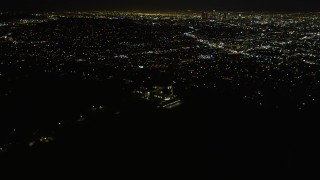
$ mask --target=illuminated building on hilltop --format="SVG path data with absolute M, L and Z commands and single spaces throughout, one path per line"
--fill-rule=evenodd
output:
M 133 93 L 138 96 L 142 98 L 142 99 L 149 100 L 156 103 L 156 105 L 158 108 L 162 108 L 171 109 L 176 107 L 182 104 L 182 100 L 178 99 L 176 95 L 174 95 L 173 89 L 172 85 L 169 86 L 154 86 L 151 88 L 149 88 L 141 87 L 134 91 Z
M 134 94 L 140 95 L 143 99 L 151 100 L 155 100 L 166 101 L 173 99 L 176 97 L 173 92 L 173 88 L 170 84 L 170 86 L 154 86 L 151 88 L 140 87 L 140 88 L 134 91 Z

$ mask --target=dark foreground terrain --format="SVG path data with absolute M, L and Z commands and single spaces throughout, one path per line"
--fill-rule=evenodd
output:
M 78 169 L 77 175 L 84 173 L 93 173 L 97 171 L 106 177 L 116 174 L 123 178 L 136 176 L 147 179 L 155 177 L 174 178 L 189 176 L 199 177 L 199 171 L 206 174 L 207 162 L 210 178 L 234 179 L 236 177 L 261 177 L 261 173 L 265 177 L 271 177 L 279 173 L 284 177 L 291 177 L 293 169 L 312 167 L 312 159 L 316 158 L 316 130 L 309 121 L 316 111 L 294 113 L 290 108 L 281 110 L 262 109 L 237 100 L 237 95 L 226 92 L 218 96 L 214 95 L 213 90 L 190 90 L 185 95 L 183 105 L 171 110 L 157 108 L 151 104 L 137 98 L 115 85 L 115 81 L 101 83 L 96 82 L 59 79 L 46 77 L 44 82 L 42 79 L 21 82 L 16 87 L 20 95 L 7 101 L 2 101 L 2 115 L 13 120 L 2 126 L 1 132 L 8 132 L 12 131 L 9 124 L 16 129 L 2 142 L 9 142 L 6 151 L 1 153 L 2 162 L 17 164 L 23 168 L 35 168 L 55 170 Z M 49 142 L 41 141 L 41 137 L 53 137 Z

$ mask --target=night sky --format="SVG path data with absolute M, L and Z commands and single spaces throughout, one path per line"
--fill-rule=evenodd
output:
M 320 1 L 314 0 L 2 0 L 0 10 L 9 10 L 13 11 L 18 10 L 29 10 L 33 11 L 37 10 L 41 11 L 54 10 L 125 10 L 137 10 L 141 9 L 146 10 L 182 10 L 189 9 L 198 10 L 207 9 L 230 10 L 246 10 L 253 11 L 251 10 L 262 11 L 320 11 Z

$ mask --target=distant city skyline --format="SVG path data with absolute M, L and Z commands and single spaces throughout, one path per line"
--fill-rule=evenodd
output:
M 0 11 L 49 11 L 72 10 L 143 10 L 185 10 L 189 9 L 194 10 L 207 10 L 211 9 L 224 10 L 251 11 L 320 11 L 320 2 L 312 0 L 300 0 L 296 1 L 284 0 L 212 0 L 89 0 L 48 0 L 44 1 L 38 0 L 7 0 L 1 3 Z

